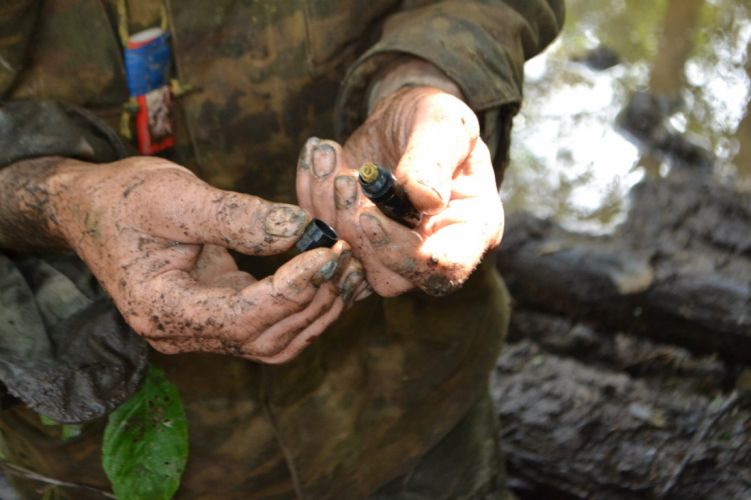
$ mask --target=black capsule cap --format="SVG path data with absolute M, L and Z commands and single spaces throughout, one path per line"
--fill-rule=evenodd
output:
M 296 244 L 296 247 L 299 252 L 303 252 L 317 248 L 325 247 L 330 249 L 337 242 L 338 236 L 335 229 L 320 219 L 313 219 L 309 224 Z

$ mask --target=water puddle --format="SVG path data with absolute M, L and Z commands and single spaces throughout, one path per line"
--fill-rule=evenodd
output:
M 598 233 L 610 232 L 626 215 L 629 188 L 647 176 L 665 176 L 673 167 L 707 172 L 727 182 L 748 186 L 751 175 L 751 60 L 751 2 L 740 0 L 569 0 L 567 25 L 558 40 L 545 53 L 526 63 L 525 104 L 515 123 L 510 165 L 501 193 L 508 213 L 523 209 L 544 217 L 551 217 L 569 229 Z M 621 114 L 629 104 L 629 114 Z

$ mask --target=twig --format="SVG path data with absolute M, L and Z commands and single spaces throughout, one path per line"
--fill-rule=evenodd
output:
M 46 484 L 68 488 L 83 490 L 97 493 L 106 498 L 116 499 L 116 497 L 111 493 L 89 485 L 69 482 L 53 479 L 2 459 L 0 459 L 0 466 L 5 470 L 8 475 L 13 475 L 19 477 Z
M 728 413 L 735 406 L 739 399 L 737 391 L 733 391 L 728 397 L 719 409 L 712 414 L 706 417 L 700 429 L 694 437 L 688 450 L 683 458 L 660 493 L 659 498 L 665 498 L 673 489 L 678 482 L 694 455 L 698 447 L 718 421 Z

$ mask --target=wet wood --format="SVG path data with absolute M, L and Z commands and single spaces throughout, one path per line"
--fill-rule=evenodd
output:
M 688 347 L 698 352 L 715 353 L 727 359 L 751 363 L 751 196 L 701 178 L 676 178 L 644 182 L 633 190 L 629 218 L 613 235 L 598 237 L 568 232 L 552 223 L 523 215 L 510 218 L 498 260 L 499 267 L 516 300 L 525 307 L 586 320 L 603 328 L 630 332 Z
M 751 179 L 751 98 L 746 103 L 745 113 L 738 126 L 735 133 L 735 140 L 738 145 L 738 154 L 733 158 L 733 162 L 741 175 L 747 179 Z M 747 77 L 751 80 L 751 38 L 746 48 L 746 60 L 745 69 Z
M 504 429 L 502 442 L 508 461 L 510 484 L 523 499 L 564 498 L 630 499 L 694 498 L 723 500 L 748 498 L 751 493 L 751 400 L 740 392 L 694 391 L 679 381 L 692 368 L 676 365 L 666 369 L 672 375 L 659 382 L 634 376 L 619 367 L 606 367 L 548 351 L 536 342 L 524 340 L 510 345 L 502 356 L 494 377 L 493 392 Z M 698 381 L 704 365 L 698 361 L 699 372 L 687 377 Z M 623 362 L 628 361 L 629 353 L 619 352 Z
M 492 389 L 504 431 L 501 438 L 509 464 L 510 483 L 522 499 L 564 498 L 655 499 L 681 498 L 730 499 L 751 498 L 751 196 L 706 177 L 679 171 L 669 178 L 645 181 L 632 190 L 628 219 L 611 235 L 594 236 L 568 231 L 551 222 L 524 215 L 510 216 L 498 263 L 516 302 L 508 347 L 502 355 L 493 378 Z
M 651 69 L 649 85 L 650 90 L 659 95 L 664 95 L 675 98 L 685 86 L 685 65 L 692 53 L 694 48 L 699 26 L 700 17 L 705 0 L 668 0 L 665 12 L 658 49 Z

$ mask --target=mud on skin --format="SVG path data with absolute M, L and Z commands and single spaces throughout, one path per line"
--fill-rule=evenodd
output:
M 4 201 L 0 207 L 0 248 L 19 250 L 52 248 L 57 249 L 66 248 L 65 240 L 57 230 L 58 221 L 55 213 L 50 209 L 49 202 L 54 193 L 50 193 L 47 181 L 57 170 L 62 158 L 48 157 L 22 161 L 0 170 L 0 199 Z
M 0 208 L 0 233 L 3 243 L 18 248 L 43 245 L 73 248 L 109 294 L 129 324 L 155 348 L 166 353 L 201 351 L 235 355 L 276 364 L 293 358 L 339 316 L 345 305 L 338 291 L 353 295 L 349 288 L 362 289 L 348 245 L 340 242 L 332 249 L 317 249 L 297 256 L 280 267 L 274 275 L 260 281 L 239 270 L 227 248 L 251 255 L 266 255 L 284 252 L 292 247 L 311 217 L 299 207 L 271 202 L 252 196 L 213 188 L 182 167 L 159 158 L 135 157 L 108 164 L 95 165 L 70 159 L 49 159 L 15 165 L 1 171 L 0 194 L 12 202 Z M 347 265 L 346 284 L 341 284 L 339 270 Z M 28 227 L 28 234 L 18 230 Z

